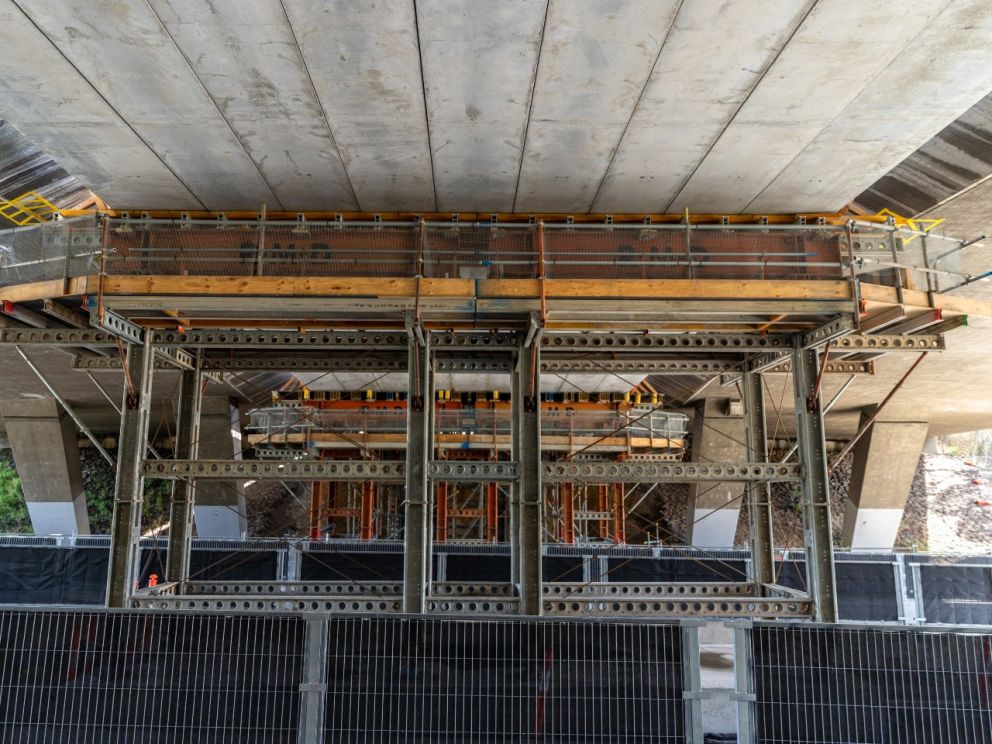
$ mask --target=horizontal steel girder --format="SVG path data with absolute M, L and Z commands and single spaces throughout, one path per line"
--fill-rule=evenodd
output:
M 436 460 L 428 463 L 428 478 L 437 481 L 465 481 L 470 482 L 493 481 L 513 481 L 519 479 L 520 469 L 519 463 L 513 462 L 504 462 L 454 461 Z
M 143 477 L 167 479 L 189 478 L 219 480 L 270 480 L 297 481 L 306 480 L 399 482 L 405 478 L 405 463 L 401 461 L 226 460 L 145 460 L 143 467 Z M 793 463 L 732 463 L 636 462 L 544 462 L 542 478 L 545 482 L 624 483 L 657 482 L 703 482 L 792 481 L 800 479 L 801 466 Z M 511 462 L 474 463 L 458 461 L 432 461 L 429 468 L 432 480 L 457 480 L 473 482 L 516 479 L 519 465 Z
M 405 477 L 405 462 L 399 461 L 326 460 L 322 461 L 292 460 L 144 460 L 143 476 L 149 478 L 172 479 L 186 478 L 220 480 L 272 480 L 295 481 L 313 480 L 330 481 L 357 481 L 374 480 L 380 482 L 402 482 Z
M 225 372 L 278 371 L 403 372 L 406 368 L 406 354 L 387 356 L 336 356 L 236 357 L 204 360 L 204 369 L 208 371 Z M 739 369 L 741 363 L 735 360 L 653 358 L 641 356 L 635 359 L 610 359 L 560 358 L 542 359 L 541 371 L 552 374 L 584 373 L 591 374 L 634 374 L 677 375 L 715 374 Z M 436 358 L 435 371 L 449 373 L 509 373 L 512 364 L 509 359 L 446 357 L 442 355 Z M 80 354 L 73 360 L 73 368 L 82 371 L 120 370 L 122 365 L 119 358 Z M 175 363 L 156 360 L 156 368 L 174 367 Z
M 543 600 L 544 616 L 591 617 L 774 617 L 808 617 L 811 613 L 811 602 L 805 600 L 741 597 L 702 599 L 659 599 L 639 597 L 634 599 L 562 600 Z M 182 610 L 201 612 L 246 613 L 382 614 L 403 612 L 401 597 L 286 597 L 256 596 L 252 597 L 212 596 L 161 596 L 135 596 L 130 599 L 130 607 L 137 609 Z M 437 615 L 472 616 L 518 615 L 518 598 L 443 598 L 429 597 L 425 605 L 426 611 Z
M 801 468 L 800 464 L 778 463 L 693 463 L 685 462 L 663 463 L 621 462 L 598 463 L 594 462 L 549 462 L 543 464 L 543 482 L 617 483 L 670 482 L 678 483 L 702 482 L 795 481 L 800 479 Z
M 874 376 L 875 372 L 874 362 L 868 361 L 838 361 L 827 361 L 824 372 L 826 374 L 865 375 Z M 785 362 L 762 370 L 766 374 L 788 374 L 792 372 L 791 362 Z M 741 373 L 721 374 L 721 385 L 725 386 L 734 384 L 742 379 Z
M 858 334 L 849 334 L 835 339 L 830 347 L 830 353 L 873 352 L 879 353 L 902 352 L 944 351 L 946 347 L 943 335 L 922 334 L 906 336 L 900 335 L 872 334 L 868 335 Z M 748 365 L 751 371 L 766 371 L 790 360 L 790 352 L 772 352 L 753 356 Z

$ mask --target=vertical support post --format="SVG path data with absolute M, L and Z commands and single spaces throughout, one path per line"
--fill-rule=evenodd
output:
M 430 535 L 430 490 L 428 480 L 428 459 L 433 449 L 431 421 L 434 394 L 429 345 L 429 334 L 423 334 L 423 345 L 418 342 L 417 335 L 411 334 L 408 356 L 408 407 L 405 512 L 403 612 L 417 614 L 424 612 L 426 594 L 430 582 L 431 558 Z
M 486 503 L 486 540 L 490 543 L 495 543 L 498 539 L 498 484 L 494 482 L 490 482 L 485 485 L 486 491 L 485 501 Z
M 329 619 L 321 617 L 310 617 L 306 621 L 305 649 L 304 653 L 302 682 L 300 686 L 300 715 L 299 719 L 298 744 L 322 744 L 324 740 L 324 713 L 327 685 L 327 659 L 329 630 L 328 625 Z
M 770 485 L 766 483 L 750 482 L 747 486 L 751 560 L 751 577 L 756 585 L 756 597 L 763 594 L 761 585 L 774 583 L 774 566 L 772 524 L 772 510 Z M 767 440 L 762 373 L 745 370 L 742 381 L 742 392 L 745 421 L 746 460 L 757 464 L 767 462 Z
M 375 481 L 364 481 L 361 485 L 360 524 L 360 538 L 363 542 L 372 540 L 374 529 L 374 516 L 376 496 Z
M 685 741 L 689 744 L 704 744 L 704 731 L 702 711 L 702 696 L 701 663 L 699 641 L 699 628 L 703 623 L 698 620 L 682 620 L 681 625 L 683 656 L 683 699 L 685 703 L 686 734 Z
M 444 482 L 437 482 L 435 486 L 436 530 L 435 540 L 439 543 L 447 541 L 448 510 L 448 483 Z
M 131 344 L 127 354 L 126 364 L 131 387 L 125 386 L 118 452 L 108 585 L 106 599 L 107 607 L 124 607 L 136 579 L 137 551 L 142 514 L 143 490 L 142 461 L 146 450 L 149 422 L 153 361 L 150 334 L 146 334 L 143 344 Z
M 516 484 L 519 516 L 514 537 L 518 554 L 518 587 L 520 598 L 520 612 L 524 615 L 542 615 L 542 577 L 541 552 L 543 537 L 543 491 L 541 477 L 540 380 L 539 341 L 535 338 L 530 346 L 522 345 L 518 351 L 514 372 L 512 408 L 515 425 L 513 433 L 516 454 L 520 457 L 520 478 Z
M 184 582 L 188 576 L 190 540 L 192 535 L 193 515 L 193 506 L 195 499 L 195 482 L 192 478 L 175 480 L 173 483 L 166 571 L 166 579 L 171 582 Z M 182 371 L 180 375 L 177 432 L 174 451 L 176 460 L 197 460 L 202 396 L 202 376 L 197 355 L 194 369 Z
M 572 482 L 566 482 L 560 484 L 559 491 L 561 503 L 563 524 L 562 531 L 562 542 L 566 544 L 575 544 L 575 496 Z
M 755 723 L 754 708 L 756 700 L 753 679 L 753 658 L 751 640 L 751 621 L 731 621 L 726 624 L 733 630 L 734 646 L 734 659 L 735 691 L 732 698 L 737 701 L 737 744 L 751 744 L 755 739 Z
M 799 346 L 793 351 L 794 399 L 799 459 L 802 466 L 802 501 L 804 510 L 807 582 L 814 605 L 816 621 L 828 623 L 837 622 L 837 610 L 828 473 L 822 410 L 816 385 L 818 352 L 815 348 L 805 349 Z
M 613 496 L 613 541 L 617 544 L 622 544 L 626 542 L 626 530 L 625 493 L 624 484 L 620 483 L 612 484 Z

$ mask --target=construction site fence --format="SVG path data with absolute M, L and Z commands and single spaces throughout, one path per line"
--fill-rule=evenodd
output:
M 700 622 L 452 618 L 413 616 L 346 617 L 35 608 L 0 612 L 0 739 L 11 743 L 144 741 L 251 742 L 574 742 L 706 742 L 711 734 L 736 734 L 738 743 L 799 743 L 987 742 L 992 711 L 989 689 L 991 634 L 972 628 L 905 628 L 736 621 L 712 624 L 703 637 Z M 733 685 L 712 685 L 704 660 L 713 658 L 700 639 L 731 640 Z M 703 715 L 704 697 L 709 711 L 723 709 L 723 716 Z
M 992 555 L 940 555 L 836 550 L 835 555 L 839 617 L 846 621 L 917 625 L 932 624 L 992 626 L 992 610 L 988 588 L 992 583 Z M 403 580 L 403 541 L 336 538 L 316 540 L 261 538 L 247 540 L 195 538 L 192 542 L 189 576 L 195 580 L 224 582 L 349 581 L 360 587 L 364 581 Z M 700 549 L 677 545 L 614 544 L 593 539 L 575 544 L 547 543 L 542 547 L 544 581 L 617 583 L 745 581 L 750 574 L 750 556 L 746 549 Z M 94 605 L 102 603 L 107 582 L 110 538 L 106 536 L 10 536 L 0 536 L 0 604 Z M 450 541 L 433 544 L 432 578 L 437 581 L 510 581 L 510 546 L 507 542 Z M 801 550 L 776 550 L 776 583 L 802 592 L 806 588 L 805 553 Z M 166 539 L 144 538 L 140 541 L 140 586 L 146 586 L 151 575 L 165 576 Z M 375 560 L 375 572 L 367 566 Z

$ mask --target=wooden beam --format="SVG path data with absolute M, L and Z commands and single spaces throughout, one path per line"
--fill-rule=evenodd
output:
M 548 298 L 616 298 L 620 299 L 641 298 L 659 299 L 678 298 L 739 300 L 744 299 L 815 299 L 838 300 L 851 299 L 850 283 L 843 281 L 747 280 L 717 279 L 677 280 L 600 279 L 546 279 L 545 283 Z M 538 297 L 540 293 L 539 281 L 535 279 L 499 280 L 479 280 L 478 297 Z
M 965 314 L 972 316 L 992 317 L 992 302 L 954 295 L 934 294 L 934 309 L 946 310 L 945 317 L 950 317 L 954 314 Z M 897 288 L 873 284 L 861 284 L 862 298 L 867 301 L 878 302 L 895 305 L 899 304 Z M 922 291 L 903 289 L 903 304 L 923 308 L 930 307 L 927 293 Z

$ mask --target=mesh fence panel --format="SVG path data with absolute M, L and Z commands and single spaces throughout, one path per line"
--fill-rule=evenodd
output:
M 382 618 L 384 619 L 331 619 L 325 740 L 336 742 L 513 742 L 536 741 L 587 742 L 682 742 L 684 733 L 681 641 L 678 625 L 587 623 L 555 623 L 535 621 L 469 621 Z
M 220 222 L 216 225 L 111 221 L 108 237 L 108 274 L 140 274 L 246 276 L 409 277 L 417 275 L 422 251 L 424 276 L 432 278 L 495 279 L 535 278 L 538 274 L 538 232 L 535 226 L 497 227 L 454 224 L 450 226 L 381 225 L 271 224 Z M 545 227 L 543 234 L 546 277 L 562 279 L 715 279 L 839 279 L 843 232 L 831 230 L 796 230 L 691 229 L 687 240 L 685 228 L 606 227 L 594 228 Z
M 0 231 L 0 286 L 49 280 L 98 272 L 99 268 L 102 239 L 102 230 L 97 225 L 94 217 L 69 221 L 45 223 L 37 226 Z
M 457 227 L 453 228 L 430 228 L 425 231 L 425 276 L 440 278 L 495 279 L 532 278 L 537 276 L 537 249 L 535 243 L 536 230 L 532 228 Z
M 299 719 L 299 687 L 302 677 L 303 621 L 296 618 L 174 614 L 34 611 L 0 613 L 0 740 L 12 744 L 126 742 L 271 743 L 296 742 Z
M 547 277 L 552 278 L 644 279 L 835 279 L 841 276 L 840 264 L 841 232 L 800 230 L 790 231 L 775 230 L 707 229 L 695 228 L 687 235 L 684 228 L 616 228 L 591 229 L 567 229 L 545 231 Z
M 409 227 L 371 227 L 316 225 L 265 225 L 264 234 L 256 223 L 215 225 L 149 224 L 114 222 L 108 232 L 108 273 L 114 275 L 156 275 L 379 277 L 409 277 L 415 274 L 417 252 L 415 231 Z
M 828 743 L 859 744 L 901 742 L 992 742 L 992 707 L 989 688 L 992 681 L 992 634 L 940 633 L 898 629 L 787 627 L 756 626 L 752 632 L 757 716 L 757 742 L 809 744 Z

